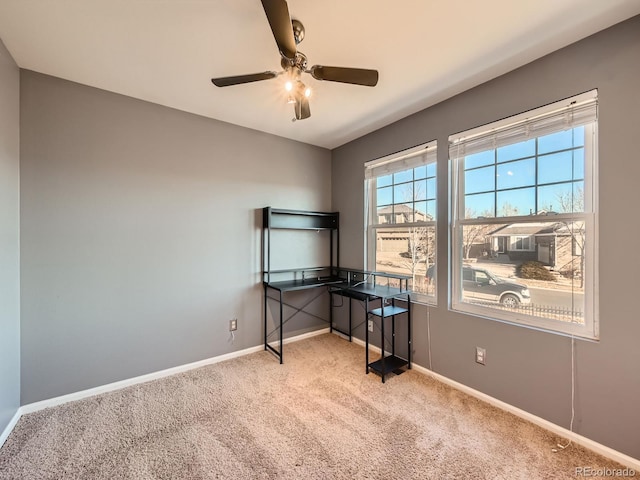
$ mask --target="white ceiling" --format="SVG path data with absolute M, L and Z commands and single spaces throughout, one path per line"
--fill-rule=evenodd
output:
M 317 81 L 307 74 L 304 81 L 313 88 L 311 118 L 293 123 L 293 109 L 282 97 L 278 79 L 217 89 L 210 78 L 280 69 L 279 55 L 260 0 L 0 0 L 0 37 L 20 67 L 322 147 L 333 148 L 497 76 L 598 31 L 640 13 L 640 0 L 377 0 L 288 0 L 290 14 L 304 23 L 307 35 L 298 48 L 315 64 L 379 69 L 381 79 L 375 88 Z

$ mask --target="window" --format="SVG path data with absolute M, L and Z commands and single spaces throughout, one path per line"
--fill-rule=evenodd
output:
M 596 297 L 596 241 L 597 91 L 591 91 L 573 98 L 450 137 L 449 153 L 453 165 L 452 188 L 452 277 L 451 304 L 453 309 L 486 317 L 594 339 L 598 336 Z
M 433 278 L 433 267 L 435 260 L 436 238 L 436 143 L 432 142 L 402 152 L 369 162 L 365 165 L 366 240 L 366 255 L 367 269 L 389 273 L 399 273 L 411 276 L 411 284 L 415 300 L 435 303 L 435 282 Z
M 578 239 L 574 238 L 572 240 L 572 255 L 575 256 L 581 256 L 583 255 L 582 251 L 582 247 Z
M 534 251 L 534 242 L 531 236 L 515 236 L 514 241 L 511 245 L 513 250 L 528 251 Z

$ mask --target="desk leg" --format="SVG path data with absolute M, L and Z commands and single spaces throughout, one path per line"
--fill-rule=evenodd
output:
M 280 354 L 280 364 L 284 363 L 283 362 L 283 294 L 281 290 L 280 291 L 279 299 L 280 301 L 279 309 L 280 317 L 280 330 L 279 334 Z
M 411 325 L 412 321 L 411 316 L 411 304 L 410 295 L 407 295 L 408 321 L 408 328 L 407 326 L 408 334 L 408 351 L 407 358 L 408 364 L 407 369 L 411 369 L 412 345 L 412 332 Z
M 352 299 L 353 298 L 349 297 L 349 342 L 352 342 Z
M 380 320 L 381 326 L 381 355 L 382 383 L 385 383 L 385 376 L 386 372 L 385 365 L 385 346 L 384 325 L 385 321 L 384 310 L 384 300 L 381 300 L 381 316 Z
M 368 329 L 369 314 L 368 299 L 365 298 L 365 369 L 366 369 L 365 373 L 368 374 L 369 372 L 369 327 Z
M 329 295 L 329 303 L 330 301 L 329 310 L 329 315 L 330 333 L 334 332 L 333 331 L 333 294 L 330 290 L 328 291 Z
M 265 352 L 267 349 L 267 321 L 268 303 L 268 299 L 267 295 L 268 291 L 266 284 L 263 289 L 264 289 L 264 346 Z
M 395 330 L 395 315 L 392 315 L 392 351 L 391 349 L 392 356 L 395 356 L 395 341 L 396 337 Z M 396 302 L 395 303 L 395 298 L 393 299 L 392 300 L 392 306 L 396 307 L 395 306 Z

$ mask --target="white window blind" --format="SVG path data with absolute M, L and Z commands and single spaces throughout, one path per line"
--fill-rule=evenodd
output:
M 370 179 L 399 172 L 435 162 L 437 155 L 436 142 L 430 142 L 425 144 L 371 161 L 365 163 L 365 178 Z
M 567 105 L 559 108 L 557 103 L 553 105 L 530 111 L 525 114 L 505 120 L 503 125 L 495 125 L 489 130 L 485 127 L 479 127 L 458 136 L 454 135 L 450 137 L 450 158 L 458 158 L 467 156 L 477 153 L 525 141 L 530 139 L 592 123 L 597 120 L 597 91 L 594 91 L 572 98 Z

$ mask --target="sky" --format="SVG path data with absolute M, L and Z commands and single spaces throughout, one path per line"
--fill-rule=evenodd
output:
M 575 128 L 466 156 L 463 163 L 464 179 L 464 211 L 467 218 L 503 216 L 529 215 L 542 211 L 565 213 L 582 211 L 584 202 L 583 198 L 585 169 L 585 127 Z M 376 178 L 376 203 L 379 209 L 391 205 L 405 205 L 414 210 L 427 213 L 436 219 L 436 162 L 430 164 Z
M 465 210 L 468 217 L 527 215 L 541 211 L 569 212 L 582 210 L 583 201 L 576 201 L 584 190 L 585 159 L 584 154 L 584 127 L 576 128 L 485 151 L 464 157 L 464 190 Z

